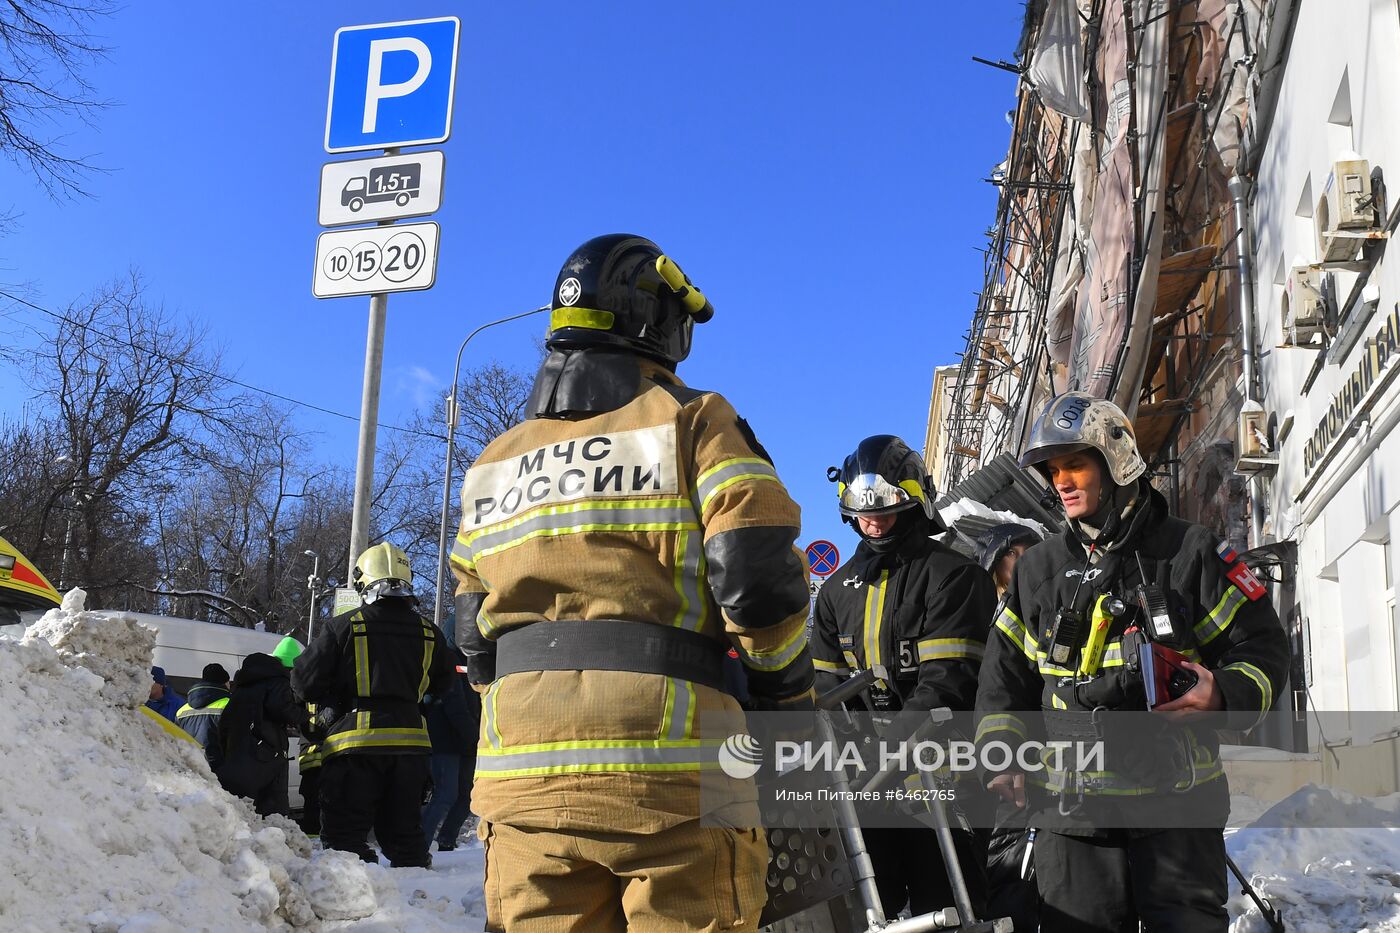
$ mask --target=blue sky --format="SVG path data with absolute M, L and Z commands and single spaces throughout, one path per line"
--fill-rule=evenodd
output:
M 447 386 L 457 343 L 477 324 L 547 302 L 560 263 L 579 242 L 605 232 L 634 232 L 656 240 L 712 299 L 717 316 L 696 330 L 694 351 L 679 373 L 690 385 L 722 391 L 753 426 L 804 512 L 803 543 L 821 536 L 853 551 L 854 535 L 840 524 L 826 471 L 868 434 L 891 432 L 922 445 L 933 368 L 955 360 L 981 283 L 983 232 L 992 222 L 996 190 L 982 180 L 1006 152 L 1015 79 L 969 58 L 1011 58 L 1023 10 L 1018 0 L 954 3 L 655 4 L 247 3 L 236 7 L 140 0 L 99 24 L 111 55 L 89 74 L 98 93 L 116 104 L 69 134 L 67 149 L 111 170 L 88 178 L 89 199 L 54 203 L 20 169 L 0 161 L 0 210 L 20 215 L 0 244 L 0 283 L 57 309 L 132 267 L 141 269 L 153 298 L 203 324 L 240 380 L 338 411 L 358 414 L 368 298 L 314 299 L 311 294 L 319 165 L 333 158 L 322 150 L 332 36 L 339 26 L 455 14 L 463 20 L 452 137 L 448 142 L 440 262 L 433 290 L 390 297 L 380 421 L 395 424 Z M 472 342 L 464 366 L 500 361 L 532 367 L 542 316 L 489 330 Z M 297 415 L 325 459 L 354 466 L 356 425 L 302 409 Z M 12 373 L 0 373 L 0 414 L 18 415 L 27 392 Z M 46 327 L 34 311 L 15 318 Z M 28 339 L 12 321 L 8 339 Z

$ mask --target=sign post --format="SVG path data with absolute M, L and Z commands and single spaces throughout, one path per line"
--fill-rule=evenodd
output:
M 313 294 L 320 298 L 369 294 L 370 304 L 347 580 L 368 543 L 368 513 L 372 492 L 387 299 L 390 292 L 431 288 L 435 280 L 438 225 L 422 223 L 390 230 L 395 219 L 432 213 L 441 205 L 442 153 L 399 154 L 399 147 L 444 143 L 450 135 L 461 20 L 454 16 L 340 28 L 334 36 L 324 147 L 330 153 L 383 149 L 388 157 L 323 166 L 318 218 L 323 227 L 377 221 L 380 227 L 323 233 L 318 239 Z

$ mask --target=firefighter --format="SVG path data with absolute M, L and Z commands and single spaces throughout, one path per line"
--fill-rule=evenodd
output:
M 393 867 L 431 867 L 431 860 L 421 826 L 420 810 L 429 782 L 430 743 L 419 705 L 425 693 L 445 691 L 452 673 L 451 655 L 441 632 L 416 613 L 411 569 L 404 551 L 386 541 L 369 548 L 357 559 L 351 579 L 362 605 L 327 622 L 299 660 L 293 672 L 293 686 L 302 701 L 317 706 L 317 723 L 325 732 L 319 743 L 320 764 L 321 841 L 326 848 L 356 853 L 366 862 L 379 861 L 367 840 L 370 829 Z
M 1229 811 L 1228 786 L 1219 758 L 1218 711 L 1229 710 L 1231 725 L 1261 720 L 1282 687 L 1288 652 L 1286 638 L 1263 585 L 1205 528 L 1168 515 L 1166 500 L 1149 485 L 1130 421 L 1114 404 L 1073 391 L 1052 399 L 1035 424 L 1020 463 L 1040 470 L 1057 494 L 1069 522 L 1064 533 L 1028 550 L 1018 561 L 983 664 L 978 695 L 979 741 L 1015 743 L 1042 730 L 1048 740 L 1076 742 L 1102 736 L 1108 754 L 1104 771 L 1051 760 L 1030 775 L 1009 770 L 993 777 L 988 786 L 1004 800 L 1033 810 L 1038 832 L 1032 855 L 1042 903 L 1041 931 L 1119 931 L 1143 923 L 1148 931 L 1226 931 L 1226 861 L 1221 829 Z M 1184 692 L 1147 713 L 1145 673 L 1138 661 L 1149 629 L 1186 654 Z M 1103 655 L 1085 649 L 1099 620 L 1107 622 Z
M 806 640 L 806 571 L 794 546 L 800 515 L 755 434 L 720 394 L 686 387 L 674 372 L 690 351 L 692 325 L 712 317 L 711 305 L 655 243 L 636 235 L 614 234 L 589 240 L 570 255 L 556 279 L 547 349 L 527 405 L 527 419 L 488 445 L 465 476 L 461 527 L 452 551 L 458 637 L 473 685 L 484 692 L 473 806 L 485 846 L 489 930 L 756 930 L 765 899 L 766 846 L 756 807 L 700 817 L 700 769 L 714 767 L 719 750 L 697 736 L 702 715 L 744 723 L 738 704 L 723 688 L 726 647 L 738 650 L 753 701 L 774 708 L 811 708 L 813 672 Z
M 866 438 L 831 476 L 838 481 L 839 513 L 861 538 L 854 555 L 819 593 L 814 614 L 814 658 L 820 691 L 828 690 L 855 672 L 884 665 L 893 679 L 875 681 L 867 700 L 876 716 L 946 708 L 964 712 L 973 710 L 979 666 L 996 600 L 990 579 L 976 564 L 929 537 L 946 529 L 933 507 L 935 489 L 919 455 L 897 436 L 879 435 Z M 872 828 L 865 831 L 882 905 L 894 917 L 907 902 L 915 915 L 953 905 L 952 893 L 933 830 L 920 828 Z M 959 829 L 954 832 L 960 863 L 978 916 L 985 902 L 985 834 Z

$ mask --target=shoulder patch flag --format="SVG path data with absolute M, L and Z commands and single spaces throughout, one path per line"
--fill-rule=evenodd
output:
M 1267 589 L 1258 579 L 1244 562 L 1238 560 L 1238 552 L 1227 542 L 1221 542 L 1217 547 L 1217 555 L 1230 567 L 1226 575 L 1249 600 L 1256 601 L 1267 594 Z

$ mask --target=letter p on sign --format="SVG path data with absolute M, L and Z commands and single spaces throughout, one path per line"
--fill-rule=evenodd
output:
M 456 16 L 433 19 L 347 27 L 337 30 L 334 38 L 325 143 L 327 152 L 346 152 L 445 142 L 450 134 L 460 23 Z

